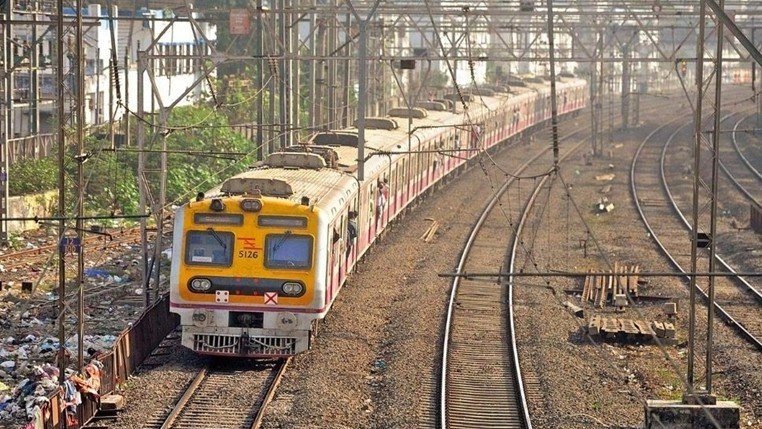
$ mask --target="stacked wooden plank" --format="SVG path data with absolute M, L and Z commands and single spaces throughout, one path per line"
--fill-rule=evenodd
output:
M 584 282 L 581 300 L 584 302 L 593 302 L 593 305 L 601 308 L 608 303 L 615 305 L 617 296 L 624 295 L 638 296 L 638 273 L 641 271 L 639 265 L 620 265 L 615 261 L 614 269 L 605 275 L 587 275 Z
M 594 336 L 611 337 L 615 336 L 630 339 L 650 339 L 656 337 L 663 339 L 675 339 L 675 329 L 674 325 L 668 322 L 662 322 L 654 321 L 650 323 L 642 320 L 638 320 L 607 317 L 603 317 L 599 315 L 595 315 L 590 318 L 587 327 L 588 333 Z

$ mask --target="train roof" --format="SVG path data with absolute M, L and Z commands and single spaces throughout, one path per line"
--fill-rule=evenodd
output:
M 240 189 L 240 183 L 255 183 L 256 187 L 261 189 L 264 196 L 284 198 L 299 203 L 303 197 L 307 197 L 321 210 L 333 213 L 342 208 L 358 187 L 357 172 L 358 164 L 357 127 L 321 132 L 324 137 L 320 144 L 303 144 L 285 149 L 285 153 L 272 154 L 252 169 L 232 177 L 220 186 L 208 192 L 209 196 L 222 194 L 233 189 Z M 468 126 L 477 118 L 508 103 L 531 97 L 539 92 L 531 87 L 511 88 L 511 93 L 496 93 L 490 96 L 472 95 L 472 101 L 467 103 L 468 109 L 464 111 L 460 102 L 456 103 L 457 112 L 428 110 L 423 118 L 394 118 L 399 126 L 395 129 L 365 129 L 365 173 L 366 181 L 377 176 L 384 177 L 384 172 L 395 158 L 404 156 L 410 150 L 415 150 L 421 142 L 436 138 L 449 132 L 456 126 Z M 565 79 L 565 86 L 580 79 Z M 271 187 L 271 191 L 262 188 Z

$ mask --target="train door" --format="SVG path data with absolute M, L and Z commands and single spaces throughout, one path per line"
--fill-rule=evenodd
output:
M 368 203 L 369 210 L 367 214 L 368 218 L 367 239 L 368 246 L 372 242 L 376 234 L 377 226 L 377 219 L 376 212 L 377 214 L 376 201 L 377 188 L 376 185 L 375 180 L 371 180 L 368 186 L 366 196 Z
M 331 303 L 339 286 L 341 275 L 342 243 L 341 217 L 335 217 L 329 228 L 329 236 L 331 240 L 329 260 L 329 280 L 326 286 L 326 303 Z
M 346 254 L 346 263 L 345 265 L 347 273 L 351 272 L 357 259 L 360 231 L 358 223 L 359 221 L 359 215 L 358 194 L 355 194 L 348 208 L 347 212 L 346 229 L 347 233 Z
M 408 194 L 409 184 L 406 173 L 409 159 L 407 157 L 400 160 L 400 166 L 398 170 L 400 202 L 400 207 L 406 205 L 408 198 Z
M 346 277 L 348 271 L 348 267 L 346 255 L 350 245 L 350 238 L 348 228 L 348 219 L 349 209 L 343 209 L 340 217 L 337 221 L 339 230 L 341 236 L 340 243 L 336 259 L 339 261 L 338 266 L 339 280 L 338 287 L 340 287 Z

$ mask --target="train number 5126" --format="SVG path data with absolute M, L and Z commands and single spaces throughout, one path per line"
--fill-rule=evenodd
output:
M 238 257 L 241 258 L 251 258 L 255 259 L 258 258 L 258 251 L 244 250 L 240 250 L 238 253 Z

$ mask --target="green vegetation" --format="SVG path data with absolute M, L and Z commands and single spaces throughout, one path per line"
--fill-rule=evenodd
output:
M 45 159 L 35 160 L 28 159 L 20 160 L 10 166 L 9 176 L 11 179 L 9 183 L 9 191 L 11 195 L 21 195 L 42 192 L 57 188 L 58 167 L 55 158 L 50 157 Z
M 166 139 L 167 150 L 183 152 L 168 154 L 167 203 L 181 203 L 193 196 L 196 191 L 204 191 L 221 182 L 224 178 L 242 171 L 254 161 L 254 155 L 243 156 L 239 153 L 249 154 L 254 151 L 253 144 L 242 135 L 231 129 L 226 115 L 206 105 L 174 108 L 168 119 L 168 129 L 147 134 L 146 147 L 149 151 L 161 149 L 161 139 Z M 91 136 L 85 142 L 85 150 L 92 155 L 84 164 L 84 173 L 86 178 L 85 205 L 87 214 L 133 214 L 137 212 L 139 198 L 136 175 L 138 155 L 134 152 L 104 150 L 110 148 L 110 142 Z M 58 174 L 57 160 L 54 156 L 38 160 L 23 160 L 12 165 L 10 171 L 10 191 L 13 196 L 41 192 L 57 188 Z M 66 173 L 69 210 L 73 210 L 76 197 L 75 181 L 77 169 L 74 146 L 67 147 Z M 156 169 L 160 167 L 160 152 L 146 153 L 146 169 Z M 158 196 L 159 183 L 151 181 L 149 185 L 154 195 Z

